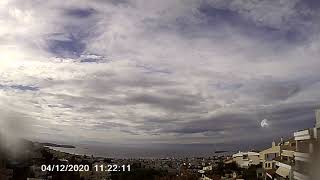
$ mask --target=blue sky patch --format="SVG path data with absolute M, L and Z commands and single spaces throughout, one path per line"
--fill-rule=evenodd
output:
M 25 91 L 39 91 L 39 87 L 37 87 L 29 85 L 6 85 L 0 84 L 0 89 L 7 89 L 5 90 L 11 89 Z
M 71 35 L 70 39 L 66 40 L 49 40 L 49 51 L 59 57 L 70 58 L 79 57 L 85 49 L 85 43 L 81 42 L 81 38 L 74 37 L 76 36 Z

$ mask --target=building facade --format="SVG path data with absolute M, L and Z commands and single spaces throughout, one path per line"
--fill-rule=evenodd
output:
M 273 141 L 271 147 L 260 152 L 260 162 L 262 166 L 264 179 L 275 179 L 279 180 L 286 179 L 292 179 L 293 175 L 294 155 L 295 150 L 296 146 L 296 142 L 293 138 L 288 140 L 284 142 L 282 138 L 281 137 L 281 141 L 277 144 Z
M 275 179 L 280 180 L 292 180 L 293 178 L 293 171 L 295 162 L 294 157 L 294 153 L 296 150 L 296 141 L 293 139 L 291 139 L 281 144 L 281 153 L 279 157 L 275 158 L 276 171 L 275 172 Z
M 276 145 L 276 144 L 273 140 L 271 147 L 262 151 L 259 153 L 260 157 L 260 163 L 262 164 L 262 168 L 266 170 L 270 170 L 275 168 L 275 163 L 274 159 L 280 156 L 281 150 L 281 149 L 280 145 Z
M 316 178 L 311 176 L 316 176 L 319 178 L 318 174 L 317 176 L 319 170 L 314 169 L 312 168 L 318 167 L 318 163 L 317 160 L 319 156 L 318 151 L 319 153 L 319 140 L 320 126 L 319 128 L 320 122 L 320 110 L 316 110 L 316 127 L 299 131 L 298 131 L 294 133 L 294 137 L 296 141 L 296 150 L 294 153 L 295 164 L 294 175 L 294 179 L 297 180 L 307 180 Z

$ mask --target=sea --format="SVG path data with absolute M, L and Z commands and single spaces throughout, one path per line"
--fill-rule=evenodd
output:
M 150 147 L 151 146 L 129 146 L 131 147 L 125 146 L 120 146 L 114 147 L 116 146 L 94 145 L 86 145 L 82 144 L 80 145 L 75 145 L 75 148 L 51 147 L 50 148 L 55 150 L 72 154 L 83 155 L 99 157 L 125 159 L 135 158 L 134 159 L 140 158 L 147 159 L 170 158 L 174 158 L 197 157 L 210 157 L 220 155 L 228 155 L 233 152 L 226 149 L 219 149 L 214 145 L 202 145 L 204 144 L 198 145 L 191 144 L 185 145 L 164 145 L 160 146 L 158 145 Z M 227 151 L 222 153 L 216 153 L 216 151 Z

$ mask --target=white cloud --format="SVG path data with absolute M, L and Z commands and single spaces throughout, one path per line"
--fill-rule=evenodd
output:
M 215 125 L 222 134 L 214 133 L 202 126 L 195 129 L 184 127 L 187 123 L 215 123 L 219 117 L 225 114 L 251 112 L 256 106 L 268 104 L 279 105 L 308 101 L 317 101 L 320 97 L 311 88 L 320 77 L 318 71 L 319 63 L 318 59 L 319 39 L 314 39 L 302 43 L 292 42 L 285 37 L 286 28 L 281 28 L 298 13 L 292 9 L 296 1 L 272 2 L 256 2 L 232 1 L 226 4 L 221 1 L 208 2 L 213 6 L 211 10 L 224 9 L 236 13 L 237 20 L 247 22 L 252 25 L 239 25 L 231 20 L 218 15 L 211 17 L 200 10 L 201 5 L 200 1 L 131 1 L 119 4 L 96 1 L 54 1 L 39 3 L 31 1 L 9 1 L 0 4 L 0 50 L 0 87 L 10 87 L 1 89 L 0 99 L 9 103 L 15 111 L 26 114 L 35 120 L 34 124 L 42 133 L 35 132 L 33 136 L 49 138 L 55 133 L 57 139 L 64 137 L 71 139 L 81 135 L 84 139 L 120 142 L 127 140 L 134 142 L 146 142 L 154 140 L 171 143 L 192 141 L 203 142 L 213 142 L 218 139 L 225 142 L 231 142 L 237 134 L 239 139 L 243 128 L 257 122 L 253 119 L 248 122 L 243 118 L 230 123 L 219 122 Z M 81 54 L 62 58 L 59 53 L 53 51 L 54 48 L 59 48 L 71 54 L 74 48 Z M 39 89 L 33 91 L 20 89 L 14 85 L 33 86 Z M 200 133 L 195 136 L 188 134 L 180 136 L 180 129 Z M 93 13 L 84 18 L 78 18 L 89 8 L 94 9 Z M 266 127 L 271 123 L 265 119 L 261 123 L 261 127 Z M 76 11 L 75 15 L 71 16 L 66 12 L 71 9 Z M 276 33 L 272 32 L 266 27 L 281 29 Z M 168 131 L 159 138 L 151 135 Z M 239 131 L 235 132 L 229 129 L 239 126 Z M 86 45 L 83 50 L 79 50 L 82 43 Z M 312 96 L 305 92 L 313 92 Z M 222 131 L 218 127 L 227 129 Z

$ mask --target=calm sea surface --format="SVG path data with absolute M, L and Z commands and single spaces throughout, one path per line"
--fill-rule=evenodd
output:
M 121 158 L 157 158 L 180 157 L 206 157 L 216 155 L 215 152 L 217 150 L 226 150 L 224 149 L 217 149 L 212 145 L 168 145 L 164 146 L 144 147 L 115 147 L 105 146 L 83 145 L 79 145 L 74 148 L 50 147 L 52 149 L 73 154 L 92 156 L 91 155 L 98 157 Z M 227 152 L 223 154 L 228 154 Z

